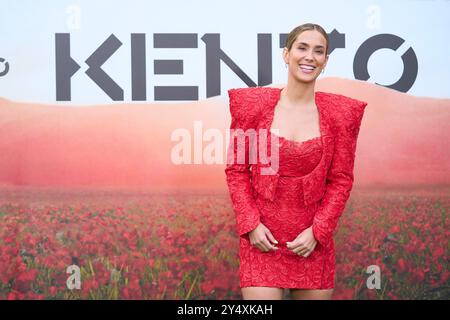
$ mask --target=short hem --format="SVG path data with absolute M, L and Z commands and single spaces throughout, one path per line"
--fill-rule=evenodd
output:
M 267 287 L 285 289 L 295 289 L 314 290 L 327 290 L 334 289 L 334 287 L 315 287 L 295 286 L 289 286 L 278 284 L 240 284 L 240 288 L 253 287 Z

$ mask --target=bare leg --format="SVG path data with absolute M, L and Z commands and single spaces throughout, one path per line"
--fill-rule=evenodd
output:
M 283 289 L 279 288 L 267 287 L 243 287 L 245 288 L 241 288 L 242 294 L 244 300 L 281 300 L 283 296 Z
M 333 289 L 314 290 L 306 289 L 292 289 L 290 290 L 292 298 L 292 299 L 297 300 L 330 300 L 332 299 Z

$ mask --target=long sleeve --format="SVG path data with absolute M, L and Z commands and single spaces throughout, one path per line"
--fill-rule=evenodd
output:
M 227 183 L 236 219 L 238 235 L 241 236 L 255 229 L 260 224 L 260 214 L 254 198 L 251 183 L 251 178 L 249 150 L 249 143 L 250 141 L 248 133 L 255 132 L 252 122 L 256 118 L 258 110 L 253 100 L 254 94 L 251 98 L 248 94 L 250 89 L 244 89 L 229 89 L 231 121 L 230 132 L 230 144 L 228 148 L 226 169 L 225 170 Z M 245 157 L 241 156 L 245 153 Z
M 337 226 L 339 220 L 344 210 L 352 189 L 354 178 L 353 173 L 357 140 L 361 122 L 367 102 L 351 99 L 347 108 L 339 117 L 336 121 L 337 127 L 337 133 L 334 153 L 329 171 L 326 180 L 326 191 L 321 201 L 317 212 L 314 218 L 312 228 L 313 233 L 317 241 L 321 244 L 326 247 L 329 243 Z

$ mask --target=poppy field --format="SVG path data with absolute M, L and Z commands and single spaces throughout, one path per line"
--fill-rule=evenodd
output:
M 41 188 L 5 188 L 0 191 L 0 299 L 241 299 L 238 274 L 238 240 L 235 230 L 234 216 L 228 193 L 152 193 L 140 191 L 98 190 L 56 190 Z M 336 284 L 333 299 L 450 299 L 449 246 L 450 223 L 448 218 L 449 200 L 447 188 L 420 190 L 353 190 L 335 236 L 336 260 Z M 368 289 L 368 266 L 379 266 L 380 288 Z M 69 288 L 68 266 L 79 267 L 81 288 Z

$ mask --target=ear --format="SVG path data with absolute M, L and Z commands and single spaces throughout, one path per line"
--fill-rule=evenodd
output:
M 287 63 L 288 63 L 289 59 L 289 51 L 286 46 L 285 48 L 284 46 L 282 54 L 284 62 Z
M 328 62 L 329 56 L 330 55 L 326 55 L 325 63 L 324 64 L 323 68 L 325 68 Z

